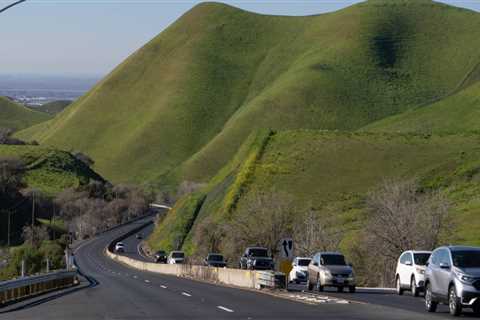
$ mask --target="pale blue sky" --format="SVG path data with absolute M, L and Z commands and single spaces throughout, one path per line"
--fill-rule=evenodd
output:
M 182 14 L 201 1 L 130 0 L 30 0 L 20 5 L 0 14 L 0 74 L 72 74 L 105 75 L 129 55 L 159 33 Z M 271 0 L 267 1 L 255 0 L 242 1 L 222 1 L 241 8 L 259 13 L 292 15 L 308 15 L 336 10 L 361 1 L 349 0 Z M 443 2 L 480 11 L 480 1 L 443 0 Z M 15 0 L 0 0 L 0 8 L 10 4 Z

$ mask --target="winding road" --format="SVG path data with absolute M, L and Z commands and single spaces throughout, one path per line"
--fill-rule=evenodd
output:
M 105 248 L 113 239 L 147 222 L 142 220 L 108 232 L 83 244 L 76 252 L 76 261 L 81 271 L 86 277 L 78 287 L 19 303 L 0 311 L 0 319 L 63 319 L 85 320 L 90 319 L 279 319 L 434 319 L 447 317 L 445 313 L 430 314 L 424 313 L 421 298 L 415 299 L 409 296 L 399 297 L 392 294 L 365 292 L 352 295 L 346 294 L 328 293 L 328 295 L 356 301 L 347 304 L 327 303 L 312 305 L 250 290 L 225 287 L 179 278 L 134 270 L 111 260 L 104 255 Z M 139 241 L 133 236 L 125 240 L 127 255 L 140 259 L 137 248 Z M 141 232 L 146 235 L 151 231 L 152 225 Z M 295 287 L 294 290 L 301 294 L 302 287 Z

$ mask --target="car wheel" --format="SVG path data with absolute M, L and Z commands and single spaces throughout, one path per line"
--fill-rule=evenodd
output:
M 473 306 L 472 309 L 473 307 L 473 311 L 476 316 L 480 316 L 480 302 L 477 301 Z
M 310 291 L 314 290 L 313 289 L 313 285 L 308 277 L 307 282 L 307 289 Z
M 404 290 L 402 289 L 400 281 L 400 277 L 398 276 L 397 275 L 396 284 L 396 291 L 398 295 L 403 295 Z
M 354 286 L 350 286 L 349 289 L 350 294 L 351 293 L 355 293 L 356 291 L 356 287 Z
M 449 290 L 449 310 L 451 315 L 454 316 L 458 316 L 461 314 L 462 310 L 462 306 L 461 306 L 459 298 L 457 296 L 455 286 L 451 286 Z
M 430 283 L 428 283 L 426 284 L 425 293 L 425 306 L 427 311 L 430 312 L 435 312 L 437 308 L 438 302 L 434 301 L 433 300 L 431 287 Z
M 415 277 L 413 276 L 412 275 L 410 287 L 412 295 L 412 296 L 417 297 L 419 296 L 419 290 L 416 285 Z
M 324 287 L 321 285 L 321 281 L 319 276 L 317 276 L 317 286 L 316 284 L 317 289 L 319 292 L 323 292 L 324 291 Z

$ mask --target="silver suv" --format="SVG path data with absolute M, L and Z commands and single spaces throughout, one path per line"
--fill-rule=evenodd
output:
M 308 273 L 307 284 L 308 290 L 313 290 L 314 285 L 318 291 L 323 291 L 325 287 L 336 287 L 339 292 L 343 292 L 344 288 L 348 287 L 350 293 L 354 293 L 356 290 L 356 285 L 354 273 L 351 265 L 346 263 L 345 258 L 341 253 L 333 252 L 320 252 L 314 255 L 308 267 Z
M 455 316 L 460 315 L 463 307 L 472 308 L 476 314 L 480 314 L 480 248 L 476 247 L 451 246 L 437 248 L 432 254 L 427 264 L 425 275 L 425 305 L 428 312 L 435 312 L 437 307 L 438 303 L 447 303 L 451 314 Z

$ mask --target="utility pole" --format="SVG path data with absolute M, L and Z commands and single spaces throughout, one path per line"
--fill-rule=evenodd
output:
M 11 210 L 9 210 L 7 211 L 8 217 L 8 227 L 7 242 L 7 246 L 10 247 L 11 241 Z
M 35 214 L 35 190 L 33 190 L 32 193 L 32 213 L 31 230 L 32 236 L 31 242 L 32 247 L 34 244 L 35 232 L 34 228 Z

